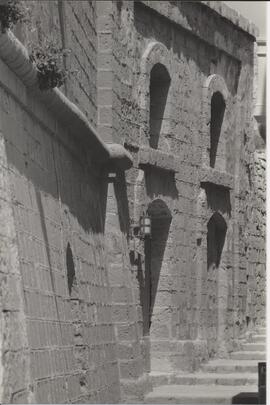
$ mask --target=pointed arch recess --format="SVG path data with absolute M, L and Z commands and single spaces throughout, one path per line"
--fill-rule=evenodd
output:
M 153 85 L 156 73 L 162 73 L 164 87 L 160 93 L 166 93 L 164 97 L 163 104 L 159 103 L 159 110 L 165 111 L 165 104 L 169 105 L 168 101 L 169 99 L 169 89 L 172 88 L 171 81 L 172 76 L 171 73 L 171 67 L 169 50 L 161 43 L 152 40 L 147 46 L 142 56 L 140 67 L 140 77 L 138 82 L 139 102 L 139 106 L 141 111 L 142 133 L 145 133 L 145 138 L 149 137 L 150 133 L 150 112 L 152 115 L 153 109 L 153 103 L 151 103 L 150 99 L 156 91 L 150 91 L 159 89 Z M 149 142 L 151 147 L 157 148 L 157 140 L 153 140 Z M 154 123 L 154 126 L 157 126 L 157 119 Z M 164 117 L 159 117 L 160 121 Z M 159 99 L 158 93 L 157 95 Z

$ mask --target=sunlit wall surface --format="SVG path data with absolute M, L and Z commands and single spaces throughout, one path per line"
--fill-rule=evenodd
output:
M 266 14 L 267 1 L 224 1 L 230 7 L 241 13 L 243 16 L 250 20 L 258 27 L 259 31 L 259 36 L 257 39 L 258 70 L 258 75 L 257 94 L 256 101 L 255 116 L 260 126 L 262 131 L 265 131 L 266 98 Z

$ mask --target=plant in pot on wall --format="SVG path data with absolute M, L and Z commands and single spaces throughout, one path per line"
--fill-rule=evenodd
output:
M 47 40 L 44 44 L 40 45 L 34 45 L 31 47 L 30 58 L 31 61 L 36 68 L 38 73 L 37 74 L 39 85 L 40 90 L 46 90 L 62 86 L 70 74 L 76 72 L 65 69 L 64 64 L 64 58 L 69 55 L 71 51 L 68 49 L 63 49 L 58 46 L 52 41 Z
M 58 46 L 54 40 L 46 37 L 41 44 L 37 44 L 29 42 L 27 48 L 30 49 L 29 58 L 37 70 L 38 83 L 40 90 L 46 90 L 62 86 L 70 75 L 79 72 L 75 70 L 66 69 L 64 61 L 71 51 L 68 49 L 64 49 Z M 0 0 L 0 29 L 4 34 L 8 29 L 12 29 L 17 23 L 25 23 L 28 27 L 28 33 L 32 33 L 36 31 L 36 27 L 33 27 L 30 16 L 30 9 L 26 7 L 20 0 Z
M 9 29 L 12 29 L 17 23 L 22 22 L 28 22 L 27 9 L 24 5 L 24 4 L 17 0 L 3 0 L 0 4 L 0 22 L 1 32 L 4 33 Z

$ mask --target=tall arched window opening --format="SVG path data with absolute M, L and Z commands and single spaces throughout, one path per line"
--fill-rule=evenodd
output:
M 152 68 L 150 75 L 150 138 L 149 143 L 151 148 L 157 149 L 160 135 L 162 132 L 162 128 L 164 123 L 167 118 L 165 112 L 166 108 L 169 89 L 171 80 L 168 72 L 165 66 L 159 63 Z
M 226 105 L 223 97 L 220 92 L 215 92 L 212 97 L 211 102 L 211 110 L 210 133 L 210 167 L 214 168 L 216 161 L 218 145 L 222 126 L 224 115 Z
M 207 226 L 207 266 L 208 270 L 211 268 L 218 268 L 220 263 L 222 253 L 226 235 L 227 227 L 226 223 L 223 217 L 219 213 L 215 213 L 210 219 Z

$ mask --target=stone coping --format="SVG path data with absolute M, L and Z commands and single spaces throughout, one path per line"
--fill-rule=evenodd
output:
M 165 170 L 173 172 L 178 172 L 178 166 L 176 157 L 174 155 L 163 152 L 162 151 L 150 148 L 140 148 L 139 155 L 139 165 L 142 165 L 156 167 Z
M 223 2 L 221 1 L 201 1 L 202 4 L 210 8 L 217 13 L 222 17 L 226 19 L 235 25 L 240 29 L 246 32 L 252 36 L 256 38 L 259 36 L 259 30 L 255 24 L 246 18 L 242 16 L 239 12 L 233 9 Z
M 132 166 L 133 162 L 131 154 L 120 144 L 107 144 L 102 140 L 97 132 L 90 123 L 87 118 L 77 106 L 73 103 L 57 88 L 44 91 L 39 90 L 37 75 L 37 70 L 30 61 L 28 51 L 24 46 L 14 35 L 9 29 L 7 32 L 0 34 L 0 57 L 6 64 L 19 78 L 23 83 L 52 113 L 55 116 L 70 130 L 72 128 L 71 132 L 89 147 L 93 159 L 103 164 L 105 163 L 122 170 L 127 170 Z
M 238 28 L 247 33 L 255 38 L 259 36 L 259 31 L 255 24 L 248 20 L 235 10 L 231 8 L 227 5 L 221 1 L 200 1 L 201 4 L 209 8 L 220 15 L 223 18 L 229 21 L 233 24 Z M 153 8 L 156 11 L 173 21 L 178 23 L 185 28 L 189 28 L 186 26 L 187 22 L 185 21 L 176 21 L 172 14 L 172 6 L 169 1 L 158 2 L 151 0 L 138 0 L 146 6 Z M 162 4 L 157 5 L 156 3 L 168 3 L 163 6 Z
M 231 174 L 214 169 L 215 168 L 202 168 L 200 171 L 200 183 L 208 184 L 212 184 L 218 186 L 225 187 L 223 188 L 233 189 L 234 185 L 234 178 Z

